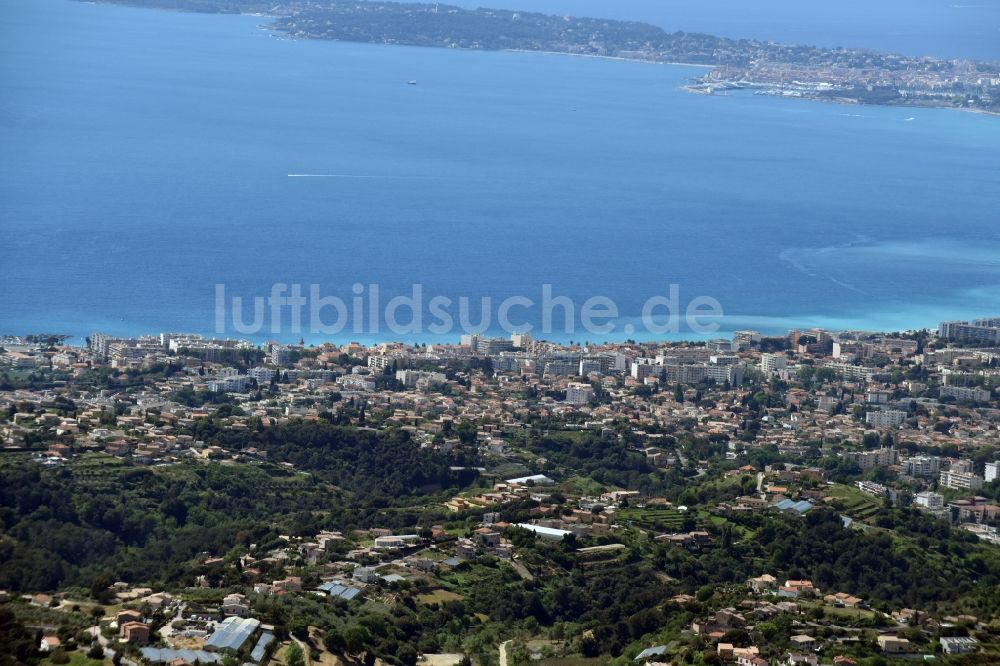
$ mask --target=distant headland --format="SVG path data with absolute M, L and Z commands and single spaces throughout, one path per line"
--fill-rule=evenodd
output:
M 530 51 L 605 57 L 668 64 L 682 63 L 712 68 L 685 87 L 688 91 L 709 94 L 741 89 L 763 94 L 824 100 L 841 103 L 954 108 L 1000 114 L 1000 63 L 974 60 L 951 60 L 883 53 L 867 49 L 815 47 L 669 31 L 646 23 L 494 9 L 468 9 L 437 3 L 408 3 L 331 0 L 103 0 L 112 4 L 207 13 L 261 14 L 273 20 L 267 28 L 294 38 L 463 49 Z

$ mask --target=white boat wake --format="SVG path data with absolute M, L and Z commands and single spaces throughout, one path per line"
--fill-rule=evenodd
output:
M 360 175 L 352 174 L 318 174 L 296 173 L 291 173 L 286 176 L 292 178 L 335 178 L 358 179 L 369 179 L 390 178 L 390 176 Z

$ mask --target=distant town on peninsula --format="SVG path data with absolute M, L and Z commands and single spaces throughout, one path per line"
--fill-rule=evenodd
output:
M 883 53 L 863 48 L 825 48 L 743 39 L 731 39 L 702 34 L 669 31 L 644 23 L 483 8 L 473 10 L 437 3 L 350 2 L 338 0 L 261 2 L 257 0 L 108 0 L 114 4 L 210 13 L 261 13 L 274 19 L 269 29 L 296 38 L 448 48 L 494 50 L 520 50 L 665 63 L 683 63 L 712 68 L 685 89 L 709 95 L 742 88 L 762 94 L 817 99 L 843 103 L 955 108 L 1000 113 L 1000 63 Z

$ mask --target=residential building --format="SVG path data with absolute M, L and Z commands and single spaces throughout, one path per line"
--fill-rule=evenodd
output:
M 530 347 L 532 343 L 532 336 L 528 333 L 512 333 L 511 340 L 514 348 L 523 349 Z
M 270 357 L 271 363 L 278 366 L 282 366 L 290 364 L 291 360 L 291 351 L 289 347 L 275 344 L 271 346 Z
M 770 666 L 767 660 L 757 655 L 740 655 L 737 661 L 738 666 Z
M 447 383 L 447 377 L 444 373 L 413 370 L 398 370 L 395 375 L 397 380 L 402 384 L 408 388 L 417 388 L 421 386 L 428 387 L 437 386 Z
M 240 594 L 230 594 L 225 597 L 222 605 L 223 615 L 228 616 L 247 617 L 250 611 L 250 607 L 244 595 Z
M 646 359 L 639 359 L 632 363 L 630 373 L 632 378 L 641 382 L 647 377 L 658 377 L 663 370 L 661 366 L 646 362 Z
M 897 491 L 875 482 L 864 480 L 860 480 L 856 482 L 857 487 L 864 493 L 881 498 L 886 498 L 895 501 L 897 495 Z
M 743 383 L 744 375 L 744 367 L 740 364 L 719 363 L 715 364 L 708 364 L 704 367 L 706 378 L 713 380 L 716 384 L 721 385 L 738 386 Z
M 899 410 L 880 410 L 876 411 L 870 411 L 866 413 L 866 423 L 872 427 L 878 429 L 885 429 L 896 428 L 903 424 L 908 416 L 907 412 Z
M 943 496 L 937 493 L 927 491 L 918 493 L 915 496 L 915 505 L 931 510 L 940 510 L 944 508 L 944 500 Z
M 591 402 L 594 397 L 594 392 L 593 388 L 590 384 L 580 383 L 572 383 L 567 387 L 566 396 L 566 402 L 573 405 L 585 405 Z
M 877 643 L 882 652 L 889 654 L 899 654 L 915 652 L 909 640 L 905 638 L 900 638 L 894 635 L 880 635 L 877 640 Z
M 515 347 L 513 340 L 504 338 L 496 338 L 488 339 L 478 338 L 475 349 L 478 353 L 493 356 L 505 351 L 512 351 Z
M 890 394 L 885 391 L 867 391 L 865 398 L 866 403 L 872 405 L 884 405 L 888 404 Z
M 47 653 L 55 650 L 61 646 L 61 641 L 57 636 L 51 635 L 46 635 L 41 637 L 39 648 L 39 652 Z
M 756 344 L 759 345 L 762 339 L 762 335 L 760 332 L 747 330 L 735 331 L 733 334 L 733 342 L 737 343 L 742 348 L 749 348 Z
M 149 626 L 141 622 L 130 621 L 119 627 L 120 638 L 125 642 L 130 643 L 143 645 L 149 642 L 150 630 Z
M 976 342 L 991 346 L 1000 345 L 1000 326 L 992 325 L 999 323 L 995 320 L 982 320 L 975 322 L 957 321 L 943 322 L 939 325 L 938 336 L 944 339 L 961 341 Z
M 951 397 L 958 401 L 981 403 L 989 402 L 991 395 L 989 391 L 979 388 L 972 388 L 952 386 L 945 386 L 940 388 L 939 393 L 940 398 Z
M 956 515 L 959 522 L 969 522 L 980 523 L 1000 520 L 1000 506 L 987 498 L 978 496 L 955 500 L 948 503 L 947 507 Z
M 902 461 L 903 472 L 908 476 L 926 478 L 934 478 L 939 476 L 940 472 L 940 458 L 936 456 L 915 456 Z
M 949 471 L 942 471 L 940 475 L 940 485 L 950 489 L 965 490 L 977 490 L 982 487 L 984 479 L 973 474 Z
M 243 375 L 237 375 L 235 376 L 226 376 L 217 378 L 212 380 L 207 383 L 208 390 L 214 392 L 245 392 L 250 387 L 251 377 Z
M 813 637 L 808 635 L 796 635 L 789 638 L 789 640 L 792 645 L 802 650 L 814 650 L 817 644 L 817 640 Z
M 260 385 L 266 384 L 270 383 L 276 374 L 274 370 L 272 369 L 261 366 L 250 368 L 247 373 L 249 377 L 253 378 Z
M 561 359 L 547 362 L 544 367 L 544 373 L 546 377 L 557 376 L 576 376 L 579 372 L 579 360 Z
M 610 372 L 626 372 L 630 369 L 631 359 L 627 356 L 620 353 L 602 353 L 598 358 L 601 364 L 601 372 L 607 374 Z
M 822 365 L 832 370 L 839 376 L 847 381 L 862 382 L 869 381 L 875 372 L 872 368 L 845 363 L 829 362 Z
M 859 466 L 863 472 L 878 467 L 892 465 L 896 464 L 898 457 L 897 449 L 884 447 L 879 449 L 870 451 L 851 452 L 847 452 L 840 454 L 845 458 L 852 461 Z
M 884 338 L 881 343 L 882 348 L 890 352 L 896 352 L 901 353 L 907 356 L 912 356 L 918 353 L 919 347 L 918 340 L 895 338 Z
M 370 369 L 379 371 L 391 368 L 396 361 L 396 358 L 391 356 L 379 354 L 373 354 L 367 358 L 367 364 Z
M 947 467 L 948 471 L 955 473 L 959 473 L 970 474 L 974 473 L 974 463 L 972 460 L 964 459 L 949 459 Z
M 136 610 L 127 609 L 123 609 L 116 614 L 115 619 L 117 626 L 120 627 L 129 622 L 142 622 L 142 616 L 140 612 Z

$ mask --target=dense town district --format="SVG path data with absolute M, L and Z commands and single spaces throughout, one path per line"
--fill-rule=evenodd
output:
M 458 344 L 265 344 L 176 333 L 122 339 L 94 333 L 79 347 L 54 334 L 0 338 L 0 664 L 297 666 L 452 664 L 826 666 L 1000 663 L 1000 403 L 1000 319 L 942 323 L 938 330 L 891 333 L 798 331 L 775 337 L 749 331 L 702 343 L 550 343 L 522 334 L 503 339 L 468 335 Z

